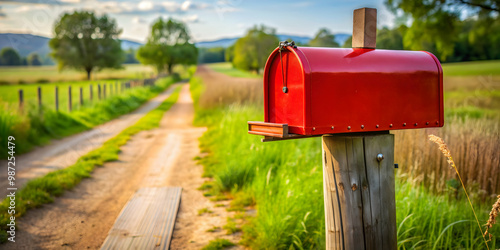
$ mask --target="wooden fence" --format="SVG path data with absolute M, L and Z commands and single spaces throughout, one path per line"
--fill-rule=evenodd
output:
M 114 96 L 124 92 L 132 88 L 150 86 L 148 87 L 154 86 L 158 77 L 143 79 L 126 81 L 126 82 L 99 83 L 89 85 L 89 91 L 88 100 L 84 96 L 84 88 L 80 87 L 77 91 L 79 91 L 79 102 L 80 108 L 86 104 L 94 101 L 94 92 L 93 94 L 94 85 L 97 85 L 97 89 L 98 101 L 106 99 L 108 97 Z M 42 112 L 44 106 L 42 96 L 42 88 L 38 86 L 37 91 L 37 106 L 40 112 Z M 68 111 L 71 112 L 74 108 L 74 104 L 72 98 L 72 86 L 68 86 L 67 94 L 68 98 Z M 55 89 L 54 101 L 56 111 L 60 111 L 60 99 L 59 86 L 56 86 Z M 18 93 L 19 95 L 19 109 L 22 111 L 24 108 L 26 100 L 24 96 L 24 92 L 23 89 L 19 89 Z

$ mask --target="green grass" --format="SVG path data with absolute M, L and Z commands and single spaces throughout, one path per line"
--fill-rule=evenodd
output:
M 104 99 L 103 90 L 106 84 L 106 98 L 123 93 L 121 86 L 122 81 L 115 81 L 107 80 L 98 82 L 90 81 L 64 82 L 58 82 L 42 84 L 5 85 L 0 86 L 0 102 L 4 102 L 10 104 L 12 109 L 16 109 L 19 104 L 19 90 L 23 90 L 23 97 L 26 108 L 38 108 L 37 90 L 40 86 L 42 94 L 42 104 L 48 109 L 55 109 L 55 88 L 58 87 L 59 105 L 59 111 L 68 111 L 69 95 L 68 89 L 71 85 L 72 109 L 78 109 L 83 107 L 80 105 L 79 92 L 81 87 L 83 91 L 84 106 L 88 106 L 95 102 L 99 102 L 98 91 L 98 84 L 101 85 L 102 98 Z M 92 85 L 93 98 L 91 102 L 90 98 L 90 85 Z M 124 89 L 125 93 L 131 89 Z M 119 93 L 115 90 L 117 85 Z M 113 90 L 112 92 L 110 91 L 111 85 Z
M 149 112 L 136 123 L 121 132 L 116 136 L 108 140 L 100 147 L 79 158 L 76 163 L 66 168 L 52 172 L 42 177 L 30 181 L 16 193 L 16 217 L 22 216 L 30 209 L 39 207 L 43 204 L 53 202 L 54 197 L 62 195 L 65 190 L 69 190 L 76 186 L 83 178 L 89 178 L 95 166 L 100 166 L 105 162 L 114 161 L 118 159 L 118 155 L 120 151 L 120 147 L 126 144 L 132 136 L 143 130 L 149 130 L 158 126 L 163 115 L 176 101 L 179 95 L 180 87 L 178 87 L 171 96 L 155 109 Z M 0 242 L 5 242 L 8 238 L 6 233 L 10 215 L 7 213 L 9 205 L 9 201 L 7 197 L 0 205 Z
M 128 90 L 122 94 L 112 96 L 100 102 L 94 102 L 78 109 L 70 113 L 65 111 L 57 112 L 51 109 L 44 109 L 42 114 L 39 113 L 37 108 L 32 108 L 26 107 L 26 112 L 21 116 L 12 105 L 4 104 L 5 107 L 0 107 L 0 158 L 6 158 L 7 154 L 6 145 L 4 142 L 8 136 L 14 136 L 16 139 L 16 154 L 27 152 L 37 145 L 42 145 L 47 143 L 54 138 L 61 138 L 79 132 L 86 130 L 115 118 L 123 114 L 131 112 L 150 99 L 166 89 L 169 85 L 179 79 L 170 77 L 159 80 L 155 86 L 151 87 L 139 87 Z
M 214 212 L 208 208 L 201 208 L 203 209 L 199 209 L 198 212 L 198 216 L 200 216 L 204 214 L 211 214 Z
M 216 63 L 206 64 L 213 70 L 233 77 L 248 78 L 262 78 L 262 75 L 237 69 L 232 66 L 231 63 L 225 62 L 221 63 Z
M 59 71 L 56 66 L 4 66 L 0 68 L 0 74 L 2 77 L 0 80 L 0 84 L 5 84 L 7 83 L 12 84 L 25 83 L 67 81 L 79 81 L 86 80 L 86 73 L 82 71 L 68 70 Z M 139 64 L 125 64 L 122 69 L 107 69 L 92 73 L 92 80 L 117 79 L 124 79 L 149 78 L 154 71 L 153 71 L 152 67 L 146 66 Z
M 222 239 L 218 238 L 220 239 L 213 240 L 209 242 L 210 243 L 201 249 L 204 250 L 220 250 L 225 249 L 229 247 L 234 246 L 235 244 L 226 239 Z
M 253 201 L 247 196 L 252 195 L 258 214 L 243 227 L 243 243 L 253 249 L 323 249 L 325 242 L 322 166 L 321 157 L 321 138 L 314 138 L 266 143 L 260 142 L 260 137 L 246 134 L 246 121 L 263 120 L 263 111 L 260 105 L 231 105 L 227 107 L 208 109 L 196 107 L 195 124 L 208 126 L 208 130 L 200 139 L 200 148 L 209 155 L 199 161 L 204 165 L 205 176 L 212 177 L 214 181 L 210 192 L 215 195 L 219 192 L 229 192 L 235 195 L 235 200 Z M 412 186 L 410 182 L 401 182 L 397 179 L 396 186 L 398 240 L 399 249 L 408 249 L 413 247 L 425 249 L 484 249 L 485 247 L 469 206 L 464 198 L 455 199 L 455 191 L 443 191 L 440 195 L 432 194 L 423 188 Z M 485 203 L 474 202 L 481 224 L 485 224 L 494 199 L 487 199 Z M 191 81 L 191 91 L 195 101 L 204 90 L 201 80 L 194 77 Z M 498 224 L 491 234 L 496 235 L 489 244 L 492 249 L 500 247 L 500 232 Z
M 442 64 L 443 71 L 445 76 L 466 76 L 489 75 L 500 75 L 500 60 L 493 60 L 489 61 L 480 61 L 466 62 L 450 63 L 446 63 Z

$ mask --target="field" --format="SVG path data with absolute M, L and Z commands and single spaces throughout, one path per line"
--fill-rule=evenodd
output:
M 480 75 L 484 76 L 493 75 L 500 75 L 500 60 L 493 60 L 489 61 L 469 62 L 447 63 L 442 65 L 444 74 L 446 76 L 476 76 Z
M 29 66 L 21 67 L 17 66 L 9 67 L 4 66 L 0 68 L 0 84 L 36 83 L 37 82 L 41 83 L 54 82 L 81 81 L 86 80 L 86 73 L 82 71 L 68 70 L 59 71 L 57 66 Z M 135 79 L 150 78 L 154 72 L 151 67 L 138 64 L 130 64 L 126 65 L 125 64 L 123 69 L 107 69 L 95 72 L 92 76 L 92 80 L 97 81 L 109 79 Z
M 497 76 L 483 75 L 485 66 L 492 62 L 478 62 L 479 66 L 472 63 L 443 65 L 445 72 L 445 127 L 440 129 L 396 131 L 396 163 L 400 164 L 397 170 L 396 192 L 398 236 L 398 249 L 418 248 L 423 249 L 486 249 L 483 239 L 455 174 L 439 151 L 436 145 L 431 144 L 427 138 L 427 134 L 436 134 L 443 137 L 448 144 L 462 177 L 471 196 L 481 224 L 485 224 L 491 207 L 500 191 L 500 128 L 500 80 Z M 247 99 L 231 81 L 217 80 L 206 74 L 199 74 L 191 82 L 193 97 L 198 100 L 196 124 L 209 126 L 208 130 L 200 140 L 203 151 L 208 152 L 208 156 L 199 161 L 205 166 L 205 174 L 213 180 L 202 187 L 208 196 L 232 198 L 232 210 L 250 211 L 257 209 L 255 216 L 248 216 L 244 223 L 236 226 L 244 231 L 242 244 L 258 249 L 288 248 L 293 249 L 324 249 L 324 219 L 322 185 L 321 138 L 316 138 L 268 143 L 262 143 L 257 136 L 248 135 L 246 131 L 246 121 L 263 120 L 262 100 L 235 100 L 235 95 Z M 491 250 L 500 247 L 499 227 L 495 226 L 491 232 L 494 236 L 488 244 Z M 473 69 L 480 69 L 465 76 L 449 76 L 446 72 L 450 67 L 457 72 Z M 259 89 L 260 82 L 256 80 L 254 89 Z M 497 66 L 493 65 L 487 72 L 494 71 Z M 221 94 L 223 89 L 228 90 L 225 97 Z
M 257 74 L 237 69 L 232 67 L 231 63 L 227 62 L 222 62 L 224 63 L 215 63 L 207 64 L 211 69 L 217 72 L 225 74 L 233 77 L 252 78 L 260 78 L 263 76 L 258 74 Z
M 122 80 L 84 81 L 0 85 L 0 138 L 7 138 L 10 134 L 16 137 L 16 152 L 23 153 L 31 150 L 34 146 L 46 144 L 50 139 L 63 137 L 86 130 L 94 126 L 105 122 L 132 111 L 151 98 L 167 88 L 172 82 L 179 81 L 181 77 L 187 77 L 194 72 L 195 67 L 189 68 L 179 66 L 174 69 L 178 74 L 162 79 L 153 87 L 136 87 L 122 89 L 121 84 L 127 76 L 133 77 L 133 75 L 151 77 L 150 72 L 144 71 L 147 67 L 135 65 L 115 74 Z M 4 75 L 6 69 L 10 69 L 6 75 L 17 81 L 25 81 L 26 76 L 33 77 L 32 73 L 39 76 L 46 73 L 55 77 L 61 76 L 53 69 L 46 72 L 25 67 L 0 68 L 0 73 Z M 41 87 L 42 97 L 42 110 L 39 109 L 37 102 L 37 88 Z M 59 105 L 59 112 L 55 112 L 55 87 L 58 87 Z M 23 108 L 19 109 L 19 90 L 23 90 L 24 101 Z M 69 112 L 69 98 L 68 89 L 71 85 L 72 112 Z M 2 143 L 0 147 L 3 153 L 0 158 L 6 158 L 6 144 Z M 80 87 L 83 91 L 83 105 L 80 105 Z M 68 74 L 73 77 L 79 75 L 74 72 L 65 72 L 61 75 Z M 101 85 L 101 91 L 102 99 L 99 99 L 98 90 L 98 84 Z M 93 98 L 90 102 L 90 88 L 92 84 Z M 104 85 L 106 85 L 106 95 L 104 95 Z

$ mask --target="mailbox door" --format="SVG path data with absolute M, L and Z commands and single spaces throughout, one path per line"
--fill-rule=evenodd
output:
M 302 54 L 298 51 L 291 48 L 286 48 L 280 54 L 277 48 L 271 55 L 266 64 L 264 79 L 265 121 L 272 123 L 284 123 L 288 124 L 290 133 L 299 134 L 304 134 L 304 130 L 306 126 L 306 109 L 307 93 L 306 86 L 309 82 L 309 77 L 308 72 L 304 70 L 301 60 Z M 287 89 L 286 93 L 282 90 L 285 86 Z

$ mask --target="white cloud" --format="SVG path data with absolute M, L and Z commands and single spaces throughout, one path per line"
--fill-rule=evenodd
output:
M 189 9 L 191 5 L 191 1 L 186 1 L 184 2 L 183 2 L 181 6 L 181 10 L 185 11 L 189 10 Z
M 132 20 L 132 23 L 137 24 L 146 24 L 147 22 L 146 20 L 140 17 L 136 17 L 138 16 L 134 17 Z
M 199 22 L 199 18 L 198 15 L 194 14 L 196 15 L 192 15 L 184 16 L 181 20 L 186 23 L 197 23 Z
M 137 5 L 138 9 L 144 11 L 148 11 L 153 9 L 154 5 L 151 1 L 142 1 Z

